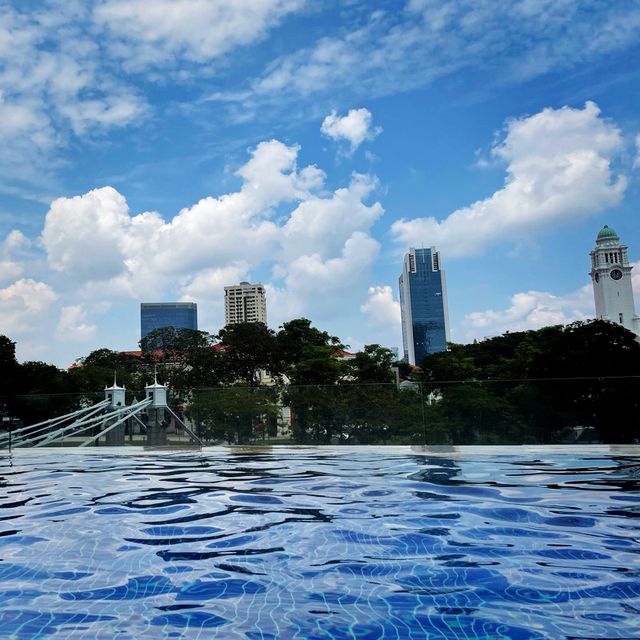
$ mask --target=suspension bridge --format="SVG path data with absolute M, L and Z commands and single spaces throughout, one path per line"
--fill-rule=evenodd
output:
M 202 446 L 202 441 L 192 430 L 171 408 L 167 403 L 167 386 L 158 383 L 157 377 L 152 384 L 145 387 L 145 398 L 139 401 L 135 399 L 130 405 L 126 405 L 126 389 L 117 385 L 116 379 L 111 387 L 105 387 L 105 398 L 98 403 L 37 423 L 0 433 L 0 448 L 39 448 L 59 445 L 71 442 L 81 447 L 99 444 L 102 437 L 106 446 L 125 446 L 125 425 L 135 420 L 146 434 L 145 445 L 151 447 L 167 446 L 167 417 L 172 416 L 188 435 L 192 443 L 197 446 Z

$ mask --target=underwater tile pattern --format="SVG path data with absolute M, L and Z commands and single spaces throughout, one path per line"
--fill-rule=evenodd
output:
M 88 451 L 57 449 L 0 453 L 0 637 L 21 639 L 209 639 L 455 639 L 640 638 L 640 456 L 593 449 L 582 452 L 505 452 L 489 456 L 473 452 L 431 453 L 400 447 L 273 448 L 269 449 L 207 449 L 200 452 L 155 452 L 101 448 Z

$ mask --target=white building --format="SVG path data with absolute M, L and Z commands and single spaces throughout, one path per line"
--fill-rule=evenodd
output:
M 591 276 L 593 285 L 596 311 L 596 318 L 617 323 L 621 325 L 640 336 L 640 317 L 636 315 L 635 310 L 631 278 L 632 267 L 629 263 L 627 247 L 621 244 L 618 236 L 614 230 L 606 225 L 598 234 L 595 249 L 590 252 L 591 260 Z
M 267 324 L 266 300 L 265 290 L 263 284 L 251 284 L 247 282 L 242 282 L 238 285 L 224 286 L 225 318 L 225 325 L 234 324 L 245 322 L 259 322 Z

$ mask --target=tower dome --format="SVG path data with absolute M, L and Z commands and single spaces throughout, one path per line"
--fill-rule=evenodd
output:
M 597 242 L 607 240 L 619 240 L 619 237 L 615 231 L 607 225 L 605 225 L 598 234 L 596 240 Z

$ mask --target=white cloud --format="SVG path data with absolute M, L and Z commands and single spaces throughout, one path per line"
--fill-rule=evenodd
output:
M 383 328 L 398 331 L 401 323 L 400 304 L 398 300 L 394 299 L 391 286 L 385 285 L 383 286 L 371 286 L 368 290 L 368 299 L 360 308 L 372 325 Z
M 373 264 L 378 257 L 380 246 L 378 242 L 363 231 L 355 231 L 345 242 L 338 254 L 324 259 L 319 253 L 301 255 L 287 263 L 280 263 L 277 270 L 284 283 L 283 288 L 272 284 L 267 287 L 270 323 L 276 325 L 284 321 L 302 314 L 321 320 L 331 319 L 337 314 L 344 315 L 358 300 L 357 292 L 361 290 Z
M 271 101 L 277 95 L 289 104 L 293 98 L 321 94 L 332 96 L 347 93 L 351 98 L 383 96 L 426 86 L 439 79 L 472 67 L 487 78 L 489 74 L 498 82 L 515 82 L 555 70 L 565 69 L 634 44 L 640 34 L 640 8 L 616 3 L 587 2 L 588 8 L 571 0 L 524 0 L 520 2 L 496 2 L 492 0 L 458 0 L 451 2 L 436 0 L 410 0 L 404 10 L 388 11 L 372 9 L 367 21 L 359 21 L 338 33 L 324 35 L 311 45 L 283 56 L 269 65 L 263 75 L 252 82 L 250 88 L 255 99 Z M 236 89 L 226 95 L 229 100 L 234 92 L 237 99 L 246 103 L 246 95 Z M 215 99 L 224 99 L 219 91 Z
M 296 165 L 298 149 L 273 140 L 259 144 L 252 152 L 250 160 L 237 172 L 245 181 L 239 191 L 214 198 L 205 198 L 193 206 L 182 210 L 167 223 L 157 213 L 147 212 L 131 217 L 125 198 L 112 187 L 105 187 L 74 198 L 60 198 L 53 202 L 46 218 L 42 238 L 51 267 L 74 279 L 84 281 L 100 281 L 112 279 L 111 288 L 135 295 L 159 280 L 175 277 L 201 269 L 221 267 L 250 254 L 254 264 L 273 255 L 278 238 L 278 226 L 268 219 L 274 207 L 286 201 L 310 197 L 309 189 L 314 189 L 323 183 L 324 174 L 312 165 L 298 171 Z
M 512 296 L 510 306 L 503 310 L 490 310 L 475 312 L 465 315 L 462 325 L 464 335 L 467 341 L 501 334 L 507 331 L 523 331 L 558 324 L 565 324 L 578 320 L 583 320 L 594 316 L 593 287 L 589 284 L 569 294 L 562 296 L 557 296 L 548 292 L 532 291 L 517 293 Z
M 365 317 L 370 330 L 370 341 L 375 341 L 387 347 L 396 347 L 402 343 L 401 328 L 401 317 L 399 301 L 394 298 L 391 286 L 386 285 L 382 286 L 369 286 L 367 294 L 367 301 L 360 306 L 360 311 Z
M 493 243 L 506 240 L 516 242 L 533 233 L 543 232 L 549 227 L 587 218 L 621 201 L 626 187 L 625 176 L 614 177 L 611 170 L 612 159 L 621 149 L 623 144 L 620 132 L 613 124 L 601 118 L 599 108 L 589 101 L 583 109 L 564 108 L 556 110 L 548 108 L 532 116 L 507 122 L 505 138 L 493 147 L 493 155 L 507 163 L 505 185 L 490 197 L 453 212 L 441 222 L 432 217 L 396 221 L 391 228 L 396 241 L 404 246 L 415 246 L 422 242 L 439 247 L 448 257 L 478 254 Z
M 38 282 L 31 279 L 21 279 L 0 290 L 0 333 L 12 337 L 21 336 L 34 330 L 35 326 L 41 323 L 43 316 L 51 305 L 58 297 L 50 286 L 42 282 Z
M 14 261 L 0 258 L 0 284 L 14 281 L 23 274 L 23 267 Z
M 198 63 L 212 61 L 236 47 L 249 44 L 263 37 L 267 31 L 277 25 L 284 16 L 301 8 L 304 4 L 304 0 L 235 0 L 231 1 L 189 0 L 107 0 L 97 5 L 93 15 L 96 23 L 105 27 L 116 43 L 111 50 L 125 59 L 125 68 L 138 69 L 150 66 L 157 66 L 177 58 Z
M 92 339 L 96 332 L 96 325 L 88 322 L 87 317 L 87 311 L 83 305 L 72 305 L 61 308 L 57 329 L 57 335 L 61 340 L 84 341 Z
M 640 134 L 638 134 L 635 139 L 636 155 L 634 160 L 633 167 L 635 169 L 639 169 L 640 167 Z
M 215 330 L 224 326 L 224 287 L 244 281 L 249 279 L 249 263 L 245 261 L 240 261 L 230 265 L 216 268 L 204 269 L 188 280 L 181 288 L 180 301 L 189 302 L 196 302 L 198 306 L 198 320 L 199 326 L 208 326 Z
M 356 231 L 368 231 L 384 212 L 382 206 L 377 202 L 370 206 L 365 205 L 363 200 L 369 196 L 378 185 L 377 178 L 367 175 L 353 174 L 350 185 L 345 188 L 339 188 L 328 198 L 310 197 L 300 203 L 290 216 L 283 228 L 282 246 L 285 259 L 316 253 L 323 258 L 332 255 L 341 250 L 346 240 Z
M 114 297 L 151 298 L 178 289 L 182 299 L 199 302 L 205 320 L 222 325 L 222 287 L 248 277 L 249 272 L 270 265 L 275 282 L 267 292 L 280 302 L 269 302 L 269 309 L 298 309 L 310 313 L 314 307 L 328 313 L 353 298 L 353 289 L 361 288 L 380 249 L 368 232 L 384 211 L 379 203 L 364 204 L 377 185 L 376 177 L 353 174 L 350 184 L 322 197 L 315 192 L 323 186 L 325 174 L 315 166 L 297 168 L 298 148 L 273 140 L 259 144 L 236 174 L 244 180 L 238 191 L 204 199 L 192 206 L 181 210 L 170 221 L 150 212 L 132 216 L 124 196 L 109 186 L 72 198 L 60 198 L 53 202 L 46 217 L 41 239 L 51 267 L 78 288 L 80 300 L 97 300 Z
M 117 275 L 123 270 L 125 257 L 123 243 L 127 232 L 132 226 L 127 204 L 124 197 L 110 186 L 93 190 L 84 195 L 70 198 L 58 198 L 52 204 L 46 216 L 41 240 L 47 252 L 49 266 L 78 280 L 102 280 Z
M 16 281 L 24 272 L 24 265 L 22 261 L 16 260 L 16 253 L 20 254 L 30 246 L 30 241 L 18 230 L 13 230 L 8 234 L 4 240 L 0 242 L 0 284 Z
M 507 331 L 521 331 L 537 329 L 546 326 L 558 324 L 566 324 L 595 317 L 594 297 L 592 284 L 589 283 L 570 293 L 563 295 L 555 295 L 549 292 L 533 290 L 514 294 L 510 299 L 510 305 L 507 309 L 478 311 L 465 315 L 461 325 L 461 331 L 465 341 L 500 335 Z M 640 296 L 640 261 L 630 263 L 633 268 L 632 277 L 632 286 L 637 307 Z
M 58 105 L 59 112 L 68 119 L 74 132 L 79 135 L 83 135 L 95 127 L 106 128 L 117 126 L 124 126 L 135 122 L 147 113 L 147 107 L 136 95 L 120 90 L 119 94 L 106 95 L 99 99 L 75 101 Z
M 365 108 L 351 109 L 346 116 L 339 117 L 334 109 L 323 121 L 321 127 L 322 133 L 334 140 L 345 140 L 349 142 L 353 151 L 366 140 L 372 140 L 383 131 L 381 127 L 372 127 L 372 114 Z
M 125 126 L 140 120 L 147 112 L 146 101 L 110 69 L 88 25 L 88 8 L 80 4 L 68 2 L 49 5 L 23 12 L 13 7 L 0 7 L 0 143 L 4 146 L 0 163 L 4 176 L 43 180 L 42 170 L 50 171 L 58 149 L 68 144 L 71 134 L 84 135 L 99 130 Z
M 379 243 L 364 232 L 355 232 L 345 243 L 340 256 L 335 257 L 325 260 L 317 253 L 299 256 L 288 265 L 285 281 L 290 292 L 307 297 L 317 298 L 336 289 L 349 290 L 362 274 L 374 261 L 377 257 L 379 252 Z M 327 302 L 323 299 L 322 304 Z
M 640 313 L 640 260 L 635 262 L 630 263 L 633 269 L 631 278 L 635 304 L 636 306 L 636 311 L 639 315 Z

